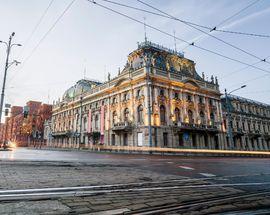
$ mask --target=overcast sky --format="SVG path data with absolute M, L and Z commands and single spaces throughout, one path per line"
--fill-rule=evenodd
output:
M 15 105 L 24 105 L 27 100 L 37 100 L 45 102 L 51 102 L 62 96 L 64 91 L 84 76 L 84 71 L 86 67 L 86 77 L 103 81 L 109 71 L 114 77 L 118 71 L 118 67 L 123 67 L 127 59 L 127 55 L 137 47 L 137 42 L 144 40 L 144 29 L 142 25 L 106 10 L 84 0 L 76 0 L 36 49 L 32 51 L 72 0 L 24 0 L 0 0 L 0 40 L 7 40 L 12 31 L 16 32 L 13 42 L 22 43 L 23 47 L 14 47 L 10 56 L 11 60 L 15 59 L 23 63 L 19 66 L 9 68 L 6 90 L 6 102 Z M 248 84 L 247 88 L 241 90 L 234 94 L 270 104 L 270 74 L 250 67 L 236 73 L 232 73 L 246 66 L 192 47 L 188 47 L 184 51 L 186 57 L 195 61 L 197 71 L 200 75 L 203 71 L 210 79 L 210 75 L 218 76 L 221 93 L 226 88 L 232 90 L 243 84 Z M 147 2 L 181 19 L 212 27 L 234 14 L 255 0 L 165 0 L 144 0 Z M 143 21 L 146 17 L 146 23 L 172 34 L 176 30 L 176 36 L 192 42 L 195 38 L 200 38 L 195 44 L 238 60 L 251 64 L 258 62 L 256 58 L 234 49 L 210 37 L 201 37 L 202 33 L 176 21 L 112 5 L 102 1 L 96 1 Z M 261 0 L 252 6 L 224 24 L 220 28 L 228 30 L 270 35 L 270 0 Z M 270 38 L 264 38 L 222 33 L 215 33 L 214 35 L 262 59 L 270 55 Z M 174 39 L 158 32 L 147 28 L 147 38 L 153 42 L 162 44 L 170 48 L 174 48 Z M 0 50 L 1 86 L 4 67 L 5 55 L 5 46 L 0 43 Z M 135 0 L 126 1 L 114 0 L 116 1 L 145 9 L 150 9 Z M 270 72 L 270 64 L 262 62 L 255 65 Z M 51 2 L 50 8 L 32 35 L 32 33 L 44 12 Z M 177 40 L 177 48 L 180 52 L 187 45 Z

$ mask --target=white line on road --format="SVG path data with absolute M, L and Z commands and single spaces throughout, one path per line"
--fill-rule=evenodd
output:
M 173 162 L 169 162 L 171 161 L 167 162 L 169 164 L 173 164 Z
M 216 175 L 208 173 L 199 173 L 199 174 L 204 176 L 207 177 L 215 177 Z
M 194 170 L 194 168 L 185 166 L 178 166 L 181 168 L 188 170 Z

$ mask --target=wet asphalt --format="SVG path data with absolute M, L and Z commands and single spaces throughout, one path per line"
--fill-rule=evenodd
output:
M 240 184 L 233 187 L 248 191 L 255 192 L 270 190 L 270 158 L 254 158 L 240 157 L 236 158 L 228 157 L 195 157 L 173 156 L 169 155 L 165 156 L 159 155 L 137 154 L 130 154 L 108 153 L 101 152 L 79 151 L 54 150 L 42 149 L 16 148 L 11 151 L 0 151 L 0 160 L 8 161 L 47 162 L 63 162 L 74 163 L 84 165 L 99 164 L 122 165 L 130 167 L 130 171 L 134 168 L 144 169 L 164 174 L 177 175 L 193 178 L 200 178 L 220 184 Z M 249 185 L 245 185 L 245 183 L 249 183 Z

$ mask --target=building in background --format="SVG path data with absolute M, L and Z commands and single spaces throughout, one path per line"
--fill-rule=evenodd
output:
M 242 150 L 270 150 L 270 105 L 265 104 L 252 100 L 244 98 L 238 96 L 228 95 L 228 99 L 230 107 L 231 119 L 232 119 L 231 123 L 233 140 L 232 147 L 233 149 Z M 227 131 L 229 123 L 227 119 L 226 103 L 226 99 L 224 96 L 222 99 L 223 115 L 225 128 Z M 227 135 L 226 141 L 229 145 L 229 139 Z
M 16 142 L 20 146 L 25 146 L 30 143 L 36 141 L 43 141 L 44 124 L 45 120 L 48 120 L 51 116 L 52 106 L 47 104 L 43 104 L 37 101 L 30 101 L 26 103 L 27 110 L 28 108 L 28 112 L 26 115 L 23 111 L 24 108 L 19 106 L 11 106 L 10 116 L 5 118 L 5 124 L 1 126 L 0 141 L 3 142 L 4 140 Z
M 209 80 L 196 72 L 194 62 L 184 57 L 183 53 L 178 52 L 147 41 L 139 44 L 137 49 L 129 54 L 127 62 L 123 70 L 113 80 L 108 74 L 108 81 L 104 83 L 88 80 L 81 80 L 66 92 L 61 100 L 53 104 L 52 125 L 52 132 L 54 145 L 64 147 L 87 147 L 97 143 L 109 145 L 134 146 L 172 147 L 177 148 L 192 148 L 221 149 L 228 148 L 225 144 L 225 131 L 222 125 L 223 120 L 220 97 L 221 96 L 217 79 L 212 76 Z

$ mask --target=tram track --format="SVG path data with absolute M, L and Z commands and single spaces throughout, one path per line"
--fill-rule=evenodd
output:
M 194 211 L 194 209 L 198 210 L 200 208 L 207 206 L 213 206 L 223 204 L 228 204 L 234 201 L 235 201 L 252 197 L 268 196 L 270 195 L 270 191 L 265 191 L 263 192 L 258 192 L 241 194 L 237 194 L 221 196 L 208 198 L 207 200 L 202 199 L 198 200 L 185 202 L 181 203 L 164 205 L 163 206 L 151 207 L 144 209 L 134 211 L 130 211 L 123 213 L 128 215 L 131 214 L 149 215 L 154 214 L 169 214 L 169 212 L 174 212 L 180 213 L 184 213 Z M 270 213 L 270 209 L 268 212 Z
M 177 189 L 178 190 L 198 189 L 219 188 L 223 188 L 230 187 L 237 188 L 255 186 L 261 186 L 270 185 L 270 182 L 263 182 L 235 183 L 215 184 L 211 183 L 207 183 L 203 181 L 200 183 L 188 183 L 188 181 L 180 181 L 186 184 L 179 184 L 174 181 L 167 181 L 165 182 L 148 184 L 150 183 L 137 183 L 125 184 L 103 185 L 88 186 L 76 187 L 71 187 L 49 188 L 34 189 L 16 190 L 0 190 L 0 201 L 11 201 L 25 199 L 34 199 L 67 197 L 68 196 L 87 196 L 104 194 L 111 193 L 143 192 L 148 191 L 173 190 Z

